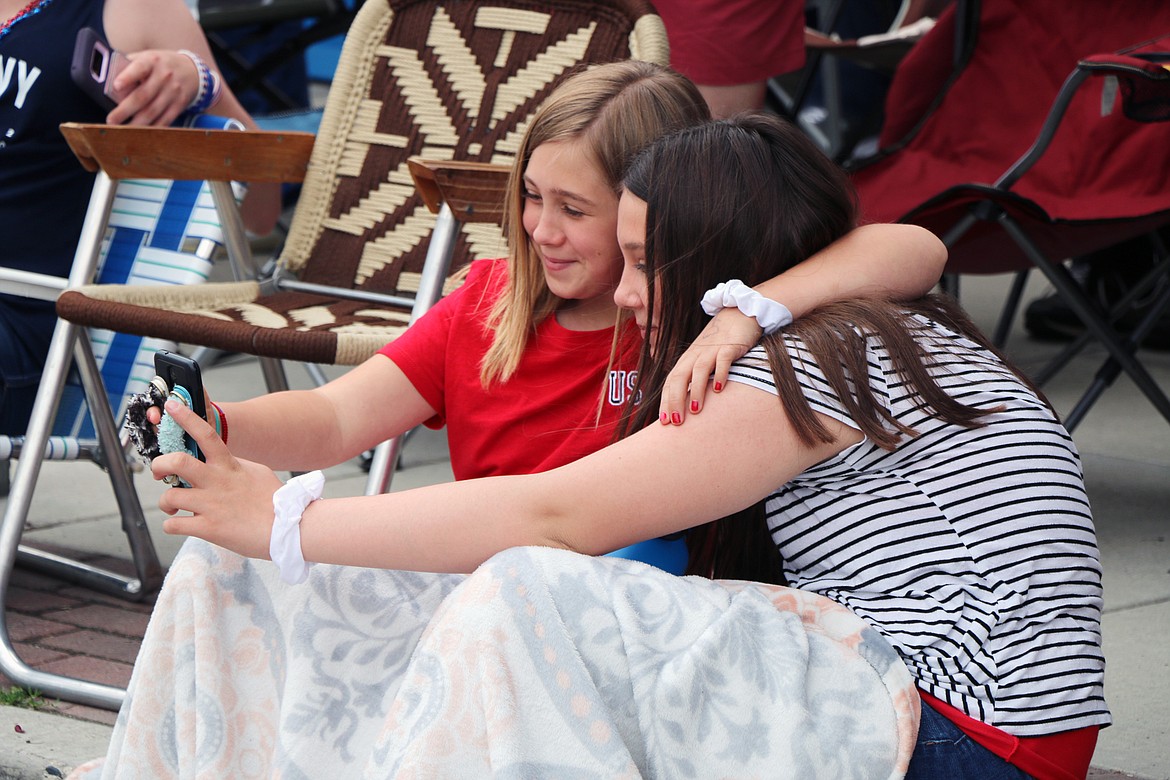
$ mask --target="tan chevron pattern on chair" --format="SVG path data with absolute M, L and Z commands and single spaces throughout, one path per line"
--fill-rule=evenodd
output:
M 347 365 L 359 363 L 401 332 L 410 319 L 410 308 L 344 296 L 356 291 L 412 297 L 418 287 L 435 219 L 415 191 L 406 163 L 410 157 L 510 163 L 529 117 L 560 80 L 578 65 L 633 58 L 667 62 L 666 33 L 650 5 L 642 0 L 532 2 L 528 0 L 367 0 L 347 35 L 276 280 L 159 289 L 91 286 L 62 294 L 58 304 L 62 316 L 77 323 L 266 357 Z M 458 270 L 476 257 L 502 256 L 506 251 L 500 231 L 491 225 L 465 224 L 460 230 L 451 267 Z M 288 276 L 341 291 L 338 295 L 282 289 L 280 279 Z

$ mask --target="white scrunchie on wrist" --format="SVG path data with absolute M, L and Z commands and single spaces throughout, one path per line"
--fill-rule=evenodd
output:
M 788 308 L 780 303 L 767 298 L 737 279 L 733 279 L 718 285 L 705 293 L 701 300 L 701 305 L 706 315 L 713 316 L 724 308 L 736 308 L 745 315 L 755 318 L 765 335 L 769 335 L 793 321 L 792 315 Z
M 292 478 L 273 494 L 274 519 L 270 540 L 270 557 L 279 569 L 282 580 L 288 584 L 300 584 L 307 578 L 309 566 L 304 559 L 301 547 L 300 524 L 304 512 L 308 505 L 322 496 L 325 477 L 321 471 L 315 471 Z

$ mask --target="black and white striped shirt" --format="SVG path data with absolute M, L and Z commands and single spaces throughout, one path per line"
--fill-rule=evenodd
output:
M 865 439 L 777 489 L 767 502 L 770 528 L 782 554 L 790 584 L 837 600 L 871 623 L 895 646 L 923 690 L 978 719 L 1017 736 L 1037 736 L 1111 722 L 1104 699 L 1100 625 L 1102 597 L 1099 557 L 1079 457 L 1071 438 L 1040 400 L 995 357 L 972 342 L 916 315 L 917 336 L 935 362 L 930 369 L 942 388 L 967 405 L 1004 409 L 981 419 L 987 426 L 971 430 L 939 421 L 925 412 L 896 375 L 889 355 L 873 336 L 866 342 L 870 384 L 895 417 L 919 432 L 890 452 Z M 801 387 L 814 410 L 856 428 L 798 338 L 785 337 Z M 773 393 L 777 392 L 759 347 L 735 365 L 731 378 Z

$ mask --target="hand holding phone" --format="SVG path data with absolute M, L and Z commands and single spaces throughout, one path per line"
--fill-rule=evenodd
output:
M 71 77 L 79 88 L 107 110 L 112 110 L 124 96 L 116 92 L 113 85 L 116 77 L 129 62 L 125 55 L 109 46 L 100 33 L 89 27 L 80 29 L 77 35 L 71 67 Z
M 155 355 L 155 367 L 157 375 L 166 383 L 168 390 L 176 393 L 202 419 L 207 420 L 205 399 L 200 368 L 197 362 L 188 357 L 161 349 Z M 193 439 L 183 432 L 183 441 L 185 448 L 193 453 L 199 460 L 204 460 L 204 456 Z M 161 440 L 164 434 L 162 425 L 160 424 L 159 435 Z M 183 392 L 175 391 L 176 386 L 182 388 Z

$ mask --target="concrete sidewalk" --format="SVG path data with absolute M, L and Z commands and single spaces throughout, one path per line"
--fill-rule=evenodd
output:
M 1170 780 L 1170 553 L 1170 427 L 1124 377 L 1098 403 L 1073 436 L 1082 454 L 1099 536 L 1105 574 L 1104 642 L 1108 665 L 1105 691 L 1116 723 L 1101 733 L 1091 779 Z M 18 569 L 8 595 L 8 626 L 20 656 L 33 666 L 124 687 L 149 615 L 150 604 L 131 604 L 53 579 Z M 102 473 L 89 464 L 46 464 L 24 541 L 116 560 L 127 555 L 113 502 Z M 60 702 L 37 711 L 0 705 L 0 779 L 52 777 L 103 753 L 115 713 Z M 395 490 L 451 479 L 442 433 L 423 431 L 406 446 L 403 469 L 394 477 Z M 238 358 L 207 369 L 207 385 L 215 397 L 234 401 L 259 393 L 263 385 L 257 365 Z M 1008 279 L 963 279 L 964 303 L 982 327 L 991 328 Z M 1046 389 L 1057 410 L 1067 411 L 1095 372 L 1102 353 L 1095 351 L 1079 359 Z M 366 477 L 355 460 L 328 470 L 327 495 L 360 495 Z M 1009 345 L 1010 356 L 1025 369 L 1036 369 L 1053 349 L 1017 335 Z M 1162 386 L 1170 388 L 1170 353 L 1145 352 L 1143 358 Z M 141 474 L 136 481 L 149 518 L 160 491 L 158 486 Z M 170 561 L 181 540 L 166 537 L 155 524 L 156 542 L 165 563 Z M 308 385 L 303 373 L 294 367 L 289 373 L 294 385 Z M 0 676 L 0 690 L 10 684 Z

